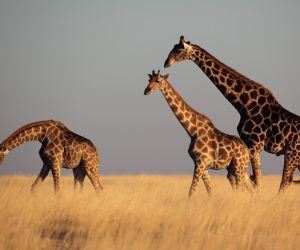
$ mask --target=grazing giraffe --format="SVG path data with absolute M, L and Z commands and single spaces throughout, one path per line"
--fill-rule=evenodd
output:
M 193 178 L 189 193 L 189 197 L 192 195 L 201 177 L 210 196 L 211 192 L 211 187 L 210 178 L 208 173 L 208 169 L 213 169 L 217 170 L 227 168 L 228 174 L 227 176 L 234 190 L 242 186 L 246 186 L 250 191 L 251 187 L 250 181 L 247 175 L 247 168 L 249 164 L 249 154 L 248 149 L 241 139 L 224 133 L 215 128 L 212 122 L 204 115 L 199 113 L 189 106 L 170 84 L 167 79 L 169 75 L 161 76 L 159 70 L 157 74 L 153 71 L 151 76 L 149 73 L 149 83 L 144 92 L 146 96 L 152 91 L 158 89 L 161 91 L 173 112 L 190 137 L 191 141 L 188 152 L 195 164 Z
M 241 138 L 246 144 L 250 151 L 250 157 L 253 173 L 251 177 L 258 191 L 261 187 L 261 169 L 260 152 L 263 150 L 273 154 L 280 155 L 284 154 L 284 167 L 279 192 L 284 190 L 292 183 L 294 170 L 300 167 L 300 139 L 299 135 L 300 127 L 300 117 L 282 107 L 277 101 L 270 90 L 258 83 L 249 79 L 223 63 L 197 45 L 185 41 L 181 35 L 179 43 L 174 46 L 164 64 L 165 68 L 170 66 L 175 63 L 186 60 L 193 60 L 221 92 L 230 103 L 234 106 L 241 116 L 237 129 Z
M 47 176 L 51 169 L 53 175 L 55 192 L 60 191 L 60 168 L 62 167 L 72 169 L 74 176 L 74 188 L 76 189 L 79 183 L 82 190 L 82 188 L 84 179 L 87 174 L 97 192 L 103 189 L 100 183 L 98 174 L 99 166 L 99 157 L 96 148 L 91 141 L 71 131 L 61 122 L 52 120 L 47 120 L 30 123 L 18 129 L 0 144 L 0 165 L 11 150 L 28 141 L 39 141 L 42 145 L 39 154 L 43 162 L 43 166 L 38 177 L 36 179 L 32 185 L 31 191 L 35 191 L 38 186 Z

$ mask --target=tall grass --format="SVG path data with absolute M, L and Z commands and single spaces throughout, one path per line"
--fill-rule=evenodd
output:
M 74 193 L 72 177 L 63 177 L 61 194 L 55 196 L 53 190 L 53 182 L 51 178 L 47 178 L 35 195 L 31 195 L 29 190 L 34 177 L 15 176 L 11 177 L 0 177 L 0 249 L 6 249 L 298 249 L 300 242 L 300 186 L 293 186 L 283 195 L 277 198 L 277 192 L 280 180 L 279 176 L 264 177 L 262 194 L 250 196 L 247 192 L 234 194 L 224 176 L 212 176 L 213 188 L 213 195 L 209 199 L 202 182 L 192 199 L 188 201 L 188 191 L 192 176 L 154 176 L 141 175 L 137 176 L 102 176 L 104 191 L 98 196 L 87 179 L 82 193 Z

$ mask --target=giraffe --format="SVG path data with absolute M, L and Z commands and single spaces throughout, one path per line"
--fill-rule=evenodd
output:
M 250 190 L 252 189 L 247 173 L 247 168 L 249 164 L 249 152 L 247 146 L 237 137 L 226 134 L 218 130 L 213 124 L 208 117 L 196 111 L 185 102 L 183 98 L 179 95 L 167 79 L 168 79 L 169 74 L 163 76 L 153 70 L 152 75 L 149 73 L 149 83 L 144 92 L 147 96 L 151 91 L 159 89 L 161 91 L 170 107 L 179 121 L 190 137 L 191 141 L 188 152 L 194 163 L 194 171 L 192 183 L 190 187 L 189 198 L 193 194 L 200 179 L 202 178 L 208 194 L 211 195 L 211 184 L 208 169 L 213 169 L 217 170 L 226 168 L 228 172 L 228 179 L 234 190 L 241 187 L 245 187 Z
M 300 139 L 299 135 L 300 127 L 300 118 L 280 105 L 270 90 L 259 83 L 253 81 L 221 62 L 198 45 L 187 42 L 182 35 L 178 44 L 176 44 L 169 54 L 164 65 L 165 68 L 169 67 L 175 63 L 186 60 L 191 60 L 196 63 L 225 97 L 235 108 L 240 113 L 240 121 L 237 127 L 238 132 L 241 138 L 246 144 L 250 151 L 250 159 L 253 175 L 251 177 L 258 192 L 261 188 L 261 169 L 260 152 L 264 150 L 270 153 L 278 155 L 284 155 L 284 164 L 279 193 L 285 190 L 289 187 L 293 180 L 293 174 L 295 169 L 300 167 Z
M 99 167 L 98 153 L 96 148 L 91 141 L 71 131 L 61 122 L 53 120 L 48 120 L 44 121 L 39 121 L 28 124 L 18 129 L 0 144 L 0 164 L 2 163 L 11 150 L 28 141 L 39 141 L 42 145 L 39 154 L 43 162 L 43 166 L 38 176 L 32 185 L 31 190 L 33 193 L 39 185 L 47 176 L 51 169 L 54 181 L 54 189 L 56 194 L 60 189 L 60 168 L 62 167 L 74 170 L 73 171 L 74 177 L 74 189 L 80 188 L 82 190 L 84 180 L 87 175 L 91 181 L 97 193 L 104 188 L 100 184 L 98 173 Z

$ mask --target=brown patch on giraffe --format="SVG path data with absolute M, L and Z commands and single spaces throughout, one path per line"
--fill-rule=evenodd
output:
M 280 117 L 279 113 L 277 113 L 273 112 L 271 116 L 271 119 L 273 123 L 278 123 L 280 119 Z
M 202 141 L 205 143 L 207 143 L 209 138 L 208 137 L 207 135 L 202 137 Z
M 213 130 L 209 129 L 207 132 L 207 134 L 208 138 L 213 139 L 214 139 L 215 134 L 214 134 Z
M 228 86 L 231 87 L 232 86 L 234 81 L 232 79 L 228 78 L 227 79 L 226 81 Z
M 252 101 L 247 107 L 248 110 L 250 110 L 254 108 L 257 104 L 255 101 Z
M 214 66 L 217 70 L 221 70 L 219 69 L 221 68 L 219 64 L 215 62 L 214 65 Z
M 247 93 L 242 93 L 240 96 L 240 98 L 243 104 L 247 104 L 249 100 L 249 97 Z
M 206 146 L 204 146 L 201 151 L 201 152 L 205 154 L 206 153 L 207 155 L 208 151 L 208 147 Z
M 218 75 L 219 74 L 219 70 L 218 70 L 214 68 L 212 68 L 212 70 L 213 74 Z M 221 77 L 225 80 L 223 76 Z
M 213 66 L 212 65 L 212 61 L 206 61 L 206 65 L 209 67 Z
M 173 101 L 171 100 L 173 99 L 169 96 L 165 99 L 169 102 Z
M 258 92 L 255 90 L 254 90 L 250 92 L 250 96 L 252 99 L 256 99 L 258 96 Z
M 221 68 L 221 74 L 225 77 L 229 74 L 228 70 L 224 68 Z
M 223 159 L 227 157 L 227 151 L 223 148 L 219 148 L 218 153 L 219 158 Z
M 232 93 L 229 93 L 228 95 L 228 99 L 229 97 L 232 101 L 236 101 L 237 100 L 237 96 Z
M 224 83 L 225 81 L 225 79 L 221 74 L 220 79 L 221 83 Z
M 212 75 L 210 68 L 206 68 L 206 73 L 208 77 Z
M 245 84 L 245 91 L 249 92 L 252 88 L 252 86 L 248 84 Z
M 264 96 L 266 94 L 266 90 L 263 88 L 259 88 L 259 92 L 261 96 L 262 94 Z
M 269 117 L 271 113 L 270 107 L 268 105 L 264 105 L 261 109 L 261 113 L 264 118 Z
M 197 131 L 197 127 L 195 126 L 191 126 L 190 131 L 191 135 L 195 135 L 193 134 Z
M 259 113 L 260 111 L 260 106 L 256 105 L 258 106 L 256 106 L 252 109 L 249 111 L 250 115 L 253 117 Z
M 184 115 L 186 119 L 190 119 L 191 117 L 191 112 L 190 111 L 188 112 L 189 111 L 185 112 L 185 114 Z
M 191 124 L 187 121 L 186 121 L 184 122 L 183 123 L 184 127 L 188 128 L 190 125 Z
M 265 97 L 261 96 L 258 98 L 258 103 L 259 105 L 263 105 L 266 101 Z
M 243 86 L 240 81 L 237 81 L 233 88 L 235 92 L 241 92 L 243 88 Z
M 192 116 L 191 121 L 190 119 L 191 123 L 196 124 L 196 120 L 197 122 L 196 118 L 197 116 L 196 115 Z

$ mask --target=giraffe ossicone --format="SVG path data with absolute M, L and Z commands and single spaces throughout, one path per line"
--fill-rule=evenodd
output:
M 192 182 L 189 193 L 189 197 L 192 195 L 201 177 L 209 194 L 211 194 L 211 184 L 208 169 L 213 169 L 217 170 L 226 168 L 228 172 L 228 179 L 233 189 L 246 187 L 250 192 L 252 188 L 247 172 L 247 168 L 249 164 L 249 152 L 247 147 L 238 137 L 226 134 L 218 130 L 212 123 L 209 118 L 190 107 L 167 80 L 169 74 L 165 75 L 160 75 L 160 71 L 156 74 L 154 70 L 149 76 L 149 82 L 144 92 L 145 96 L 154 90 L 160 90 L 164 96 L 167 102 L 177 118 L 190 137 L 191 141 L 188 152 L 194 162 L 194 173 Z

